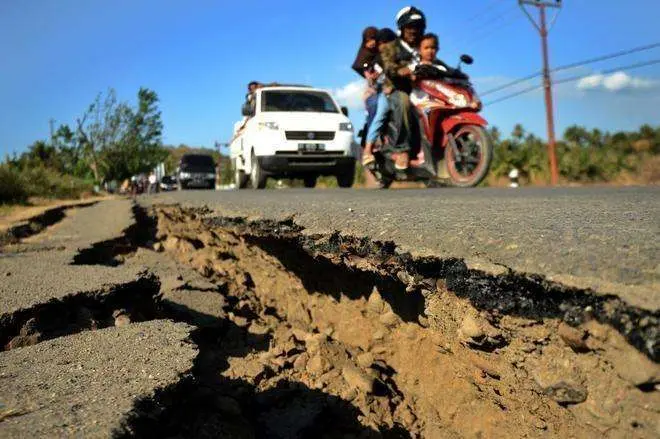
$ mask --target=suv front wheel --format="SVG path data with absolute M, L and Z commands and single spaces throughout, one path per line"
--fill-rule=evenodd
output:
M 253 151 L 251 158 L 251 162 L 250 181 L 252 189 L 262 189 L 266 187 L 267 178 L 262 169 L 257 156 L 256 157 Z
M 337 183 L 340 188 L 351 188 L 353 184 L 355 177 L 355 169 L 354 166 L 351 170 L 345 171 L 341 173 L 336 175 Z
M 234 184 L 237 189 L 243 189 L 246 187 L 248 179 L 244 171 L 238 167 L 238 159 L 233 159 L 232 164 L 234 171 Z

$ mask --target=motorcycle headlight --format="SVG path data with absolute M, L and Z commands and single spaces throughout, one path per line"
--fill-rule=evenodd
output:
M 274 130 L 278 130 L 279 128 L 278 124 L 275 122 L 259 122 L 258 126 L 260 127 L 258 128 L 262 128 Z
M 468 104 L 468 100 L 465 95 L 458 93 L 457 93 L 449 99 L 450 103 L 455 106 L 458 107 L 467 107 L 469 103 Z
M 340 123 L 339 126 L 339 130 L 342 131 L 346 131 L 351 132 L 353 131 L 353 127 L 352 123 L 348 122 L 344 122 L 346 123 Z
M 179 174 L 180 178 L 185 179 L 187 179 L 191 177 L 191 174 L 187 172 L 182 172 Z

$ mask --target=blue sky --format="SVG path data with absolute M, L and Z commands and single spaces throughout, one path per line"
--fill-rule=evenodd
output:
M 238 119 L 247 81 L 253 80 L 305 83 L 330 89 L 353 107 L 351 117 L 357 124 L 364 118 L 356 103 L 357 77 L 350 69 L 365 25 L 392 26 L 396 11 L 409 3 L 394 1 L 281 1 L 277 2 L 205 0 L 1 0 L 0 5 L 0 155 L 25 149 L 31 142 L 48 136 L 48 120 L 73 124 L 98 93 L 114 87 L 121 99 L 133 101 L 139 86 L 151 88 L 159 94 L 165 128 L 164 143 L 206 146 L 230 138 L 233 122 Z M 537 34 L 513 0 L 422 0 L 412 3 L 426 12 L 429 30 L 441 35 L 441 58 L 453 64 L 462 52 L 473 54 L 476 63 L 467 69 L 481 91 L 540 70 L 540 42 Z M 555 66 L 624 49 L 660 41 L 660 4 L 655 0 L 564 0 L 564 7 L 550 35 L 550 60 Z M 558 86 L 555 93 L 558 133 L 573 122 L 605 130 L 634 129 L 643 123 L 660 123 L 660 64 L 616 75 Z M 485 108 L 484 116 L 507 134 L 517 122 L 545 138 L 544 110 L 541 92 L 535 92 Z M 660 48 L 562 73 L 559 77 L 593 73 L 637 62 L 660 58 Z

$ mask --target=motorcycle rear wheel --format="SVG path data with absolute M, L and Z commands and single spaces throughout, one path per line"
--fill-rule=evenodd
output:
M 493 156 L 493 142 L 488 133 L 483 127 L 475 125 L 461 125 L 453 134 L 458 152 L 458 157 L 450 144 L 445 149 L 445 160 L 450 182 L 453 186 L 460 187 L 475 187 L 485 178 L 488 173 Z

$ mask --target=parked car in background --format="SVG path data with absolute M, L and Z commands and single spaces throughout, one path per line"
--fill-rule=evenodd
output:
M 216 179 L 216 165 L 213 159 L 210 155 L 200 154 L 184 154 L 181 159 L 176 174 L 178 189 L 183 190 L 191 188 L 198 188 L 215 189 Z
M 177 181 L 175 176 L 164 176 L 161 180 L 159 185 L 161 191 L 172 191 L 177 189 Z

